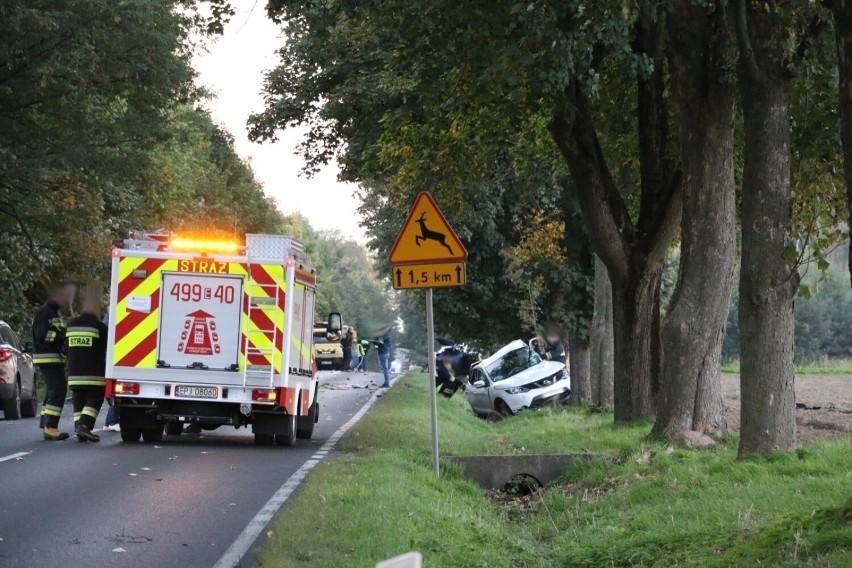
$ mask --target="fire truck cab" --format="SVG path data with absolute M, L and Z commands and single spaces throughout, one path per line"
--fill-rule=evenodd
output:
M 291 446 L 297 438 L 310 438 L 318 418 L 317 373 L 313 358 L 313 327 L 317 273 L 308 266 L 301 243 L 287 236 L 246 234 L 245 243 L 184 239 L 168 234 L 134 233 L 121 248 L 113 250 L 108 343 L 106 396 L 120 407 L 121 438 L 126 442 L 160 442 L 165 434 L 180 435 L 185 424 L 195 424 L 209 430 L 220 426 L 251 427 L 257 444 Z M 329 314 L 330 326 L 343 327 L 340 314 Z

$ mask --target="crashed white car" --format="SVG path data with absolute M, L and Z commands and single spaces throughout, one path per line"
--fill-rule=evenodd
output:
M 505 417 L 525 409 L 533 409 L 552 404 L 565 404 L 570 396 L 570 375 L 564 364 L 560 362 L 543 360 L 531 346 L 521 340 L 515 340 L 498 351 L 493 355 L 475 365 L 471 370 L 466 393 L 467 399 L 473 410 L 478 416 L 489 416 L 493 411 Z

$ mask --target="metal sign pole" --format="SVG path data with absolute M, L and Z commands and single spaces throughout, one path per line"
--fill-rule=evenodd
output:
M 437 395 L 434 380 L 436 373 L 435 344 L 434 319 L 433 312 L 433 289 L 429 287 L 426 291 L 427 338 L 428 348 L 429 367 L 428 386 L 430 394 L 432 446 L 432 453 L 433 467 L 436 477 L 440 476 L 438 434 Z

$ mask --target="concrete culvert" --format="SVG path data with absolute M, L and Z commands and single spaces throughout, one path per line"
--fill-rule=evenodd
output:
M 503 492 L 514 495 L 521 495 L 523 496 L 530 495 L 541 489 L 544 485 L 535 477 L 528 474 L 517 474 L 510 479 L 504 486 L 502 489 Z

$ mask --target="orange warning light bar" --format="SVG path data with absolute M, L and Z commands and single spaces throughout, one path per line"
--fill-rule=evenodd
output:
M 240 245 L 233 241 L 212 240 L 185 238 L 172 238 L 169 243 L 171 249 L 175 250 L 201 252 L 232 253 L 237 253 L 240 249 Z

